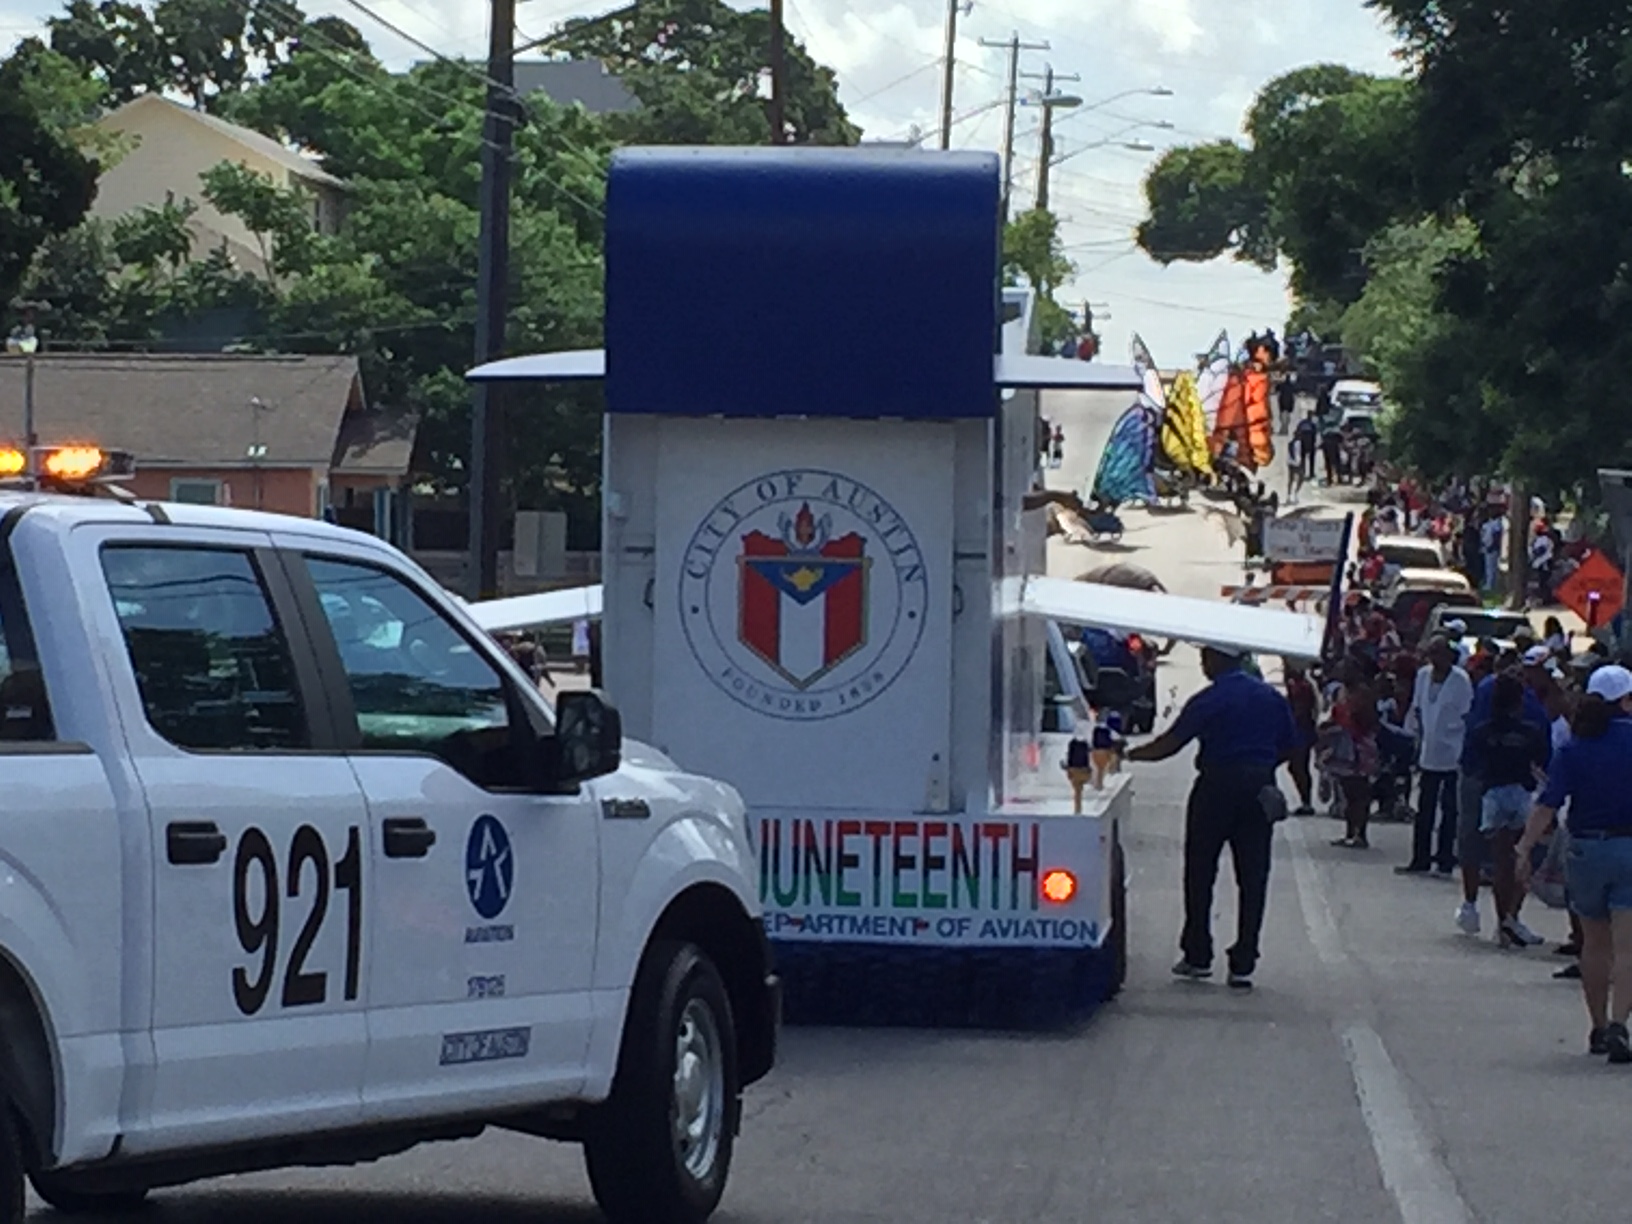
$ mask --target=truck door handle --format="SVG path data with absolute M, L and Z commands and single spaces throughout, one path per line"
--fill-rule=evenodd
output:
M 175 822 L 166 826 L 167 861 L 173 865 L 197 865 L 212 864 L 220 860 L 228 845 L 228 839 L 214 822 Z
M 436 834 L 422 818 L 391 818 L 383 822 L 385 856 L 393 858 L 424 858 L 436 841 Z

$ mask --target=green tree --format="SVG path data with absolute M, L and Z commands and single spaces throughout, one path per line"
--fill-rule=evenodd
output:
M 1411 81 L 1372 77 L 1340 66 L 1318 65 L 1283 75 L 1261 89 L 1246 119 L 1249 144 L 1221 141 L 1169 150 L 1145 182 L 1149 214 L 1138 230 L 1139 245 L 1160 262 L 1207 261 L 1226 253 L 1268 271 L 1284 258 L 1290 265 L 1294 290 L 1300 297 L 1346 304 L 1357 299 L 1364 286 L 1363 248 L 1373 235 L 1394 222 L 1414 219 L 1421 214 L 1412 151 L 1416 99 Z
M 6 137 L 0 144 L 0 304 L 11 300 L 36 250 L 51 236 L 70 229 L 81 220 L 94 199 L 97 164 L 78 149 L 67 134 L 54 125 L 51 110 L 41 113 L 26 61 L 14 57 L 0 66 L 0 130 Z
M 767 10 L 738 11 L 717 0 L 645 0 L 602 17 L 568 21 L 549 42 L 551 51 L 569 58 L 597 59 L 623 78 L 642 105 L 636 112 L 608 118 L 608 128 L 619 143 L 666 144 L 768 144 L 770 137 L 768 91 L 770 28 Z M 837 97 L 837 75 L 814 60 L 799 40 L 788 36 L 785 46 L 787 138 L 794 144 L 848 145 L 858 142 L 861 131 L 851 123 Z
M 122 103 L 138 95 L 168 88 L 184 93 L 200 110 L 244 87 L 256 62 L 278 62 L 289 53 L 288 33 L 304 20 L 294 0 L 160 0 L 151 7 L 125 0 L 70 0 L 63 15 L 48 20 L 52 49 L 93 71 L 104 85 L 109 102 Z
M 1056 288 L 1076 275 L 1076 266 L 1064 253 L 1057 215 L 1045 209 L 1031 209 L 1016 216 L 1005 226 L 1003 246 L 1003 270 L 1006 284 L 1023 283 L 1037 292 L 1036 307 L 1041 338 L 1045 344 L 1057 344 L 1075 333 L 1075 326 L 1067 310 L 1055 298 Z
M 1149 215 L 1137 228 L 1137 243 L 1153 258 L 1165 265 L 1180 261 L 1207 261 L 1227 253 L 1270 271 L 1275 265 L 1279 249 L 1269 231 L 1269 204 L 1261 185 L 1253 178 L 1250 151 L 1235 141 L 1222 140 L 1200 145 L 1175 147 L 1164 154 L 1146 178 L 1145 189 Z
M 1626 171 L 1626 149 L 1632 146 L 1632 107 L 1627 96 L 1627 65 L 1632 63 L 1632 24 L 1621 0 L 1535 0 L 1522 6 L 1494 6 L 1474 0 L 1377 0 L 1373 5 L 1395 21 L 1417 71 L 1417 118 L 1410 147 L 1428 207 L 1465 215 L 1477 234 L 1477 247 L 1444 262 L 1438 276 L 1437 308 L 1447 317 L 1430 335 L 1417 362 L 1423 392 L 1409 397 L 1400 427 L 1424 438 L 1441 437 L 1463 464 L 1482 462 L 1547 494 L 1596 498 L 1595 467 L 1632 464 L 1632 422 L 1615 391 L 1632 356 L 1632 182 Z
M 51 49 L 93 72 L 106 91 L 108 103 L 121 104 L 142 93 L 161 88 L 169 79 L 168 59 L 162 35 L 147 8 L 130 0 L 70 0 L 63 14 L 48 20 Z

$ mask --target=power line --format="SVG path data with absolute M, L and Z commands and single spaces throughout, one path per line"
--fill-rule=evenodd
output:
M 937 57 L 881 87 L 872 91 L 848 105 L 858 107 L 941 65 L 942 59 Z
M 440 50 L 410 34 L 399 26 L 383 18 L 360 0 L 344 0 L 352 7 L 377 24 L 411 45 L 427 53 L 437 60 L 455 67 L 478 81 L 505 94 L 518 105 L 525 106 L 525 100 L 509 85 L 497 81 L 489 74 L 464 61 L 448 56 Z
M 401 93 L 396 87 L 402 86 L 450 106 L 486 115 L 487 108 L 472 101 L 447 94 L 418 82 L 409 74 L 373 77 L 359 69 L 348 60 L 349 52 L 317 29 L 284 19 L 285 32 L 299 36 L 306 48 L 378 93 L 388 93 L 392 101 L 400 102 L 433 120 L 440 126 L 448 117 Z M 571 189 L 557 178 L 551 184 L 553 188 L 604 221 L 604 209 Z M 602 169 L 597 159 L 587 151 L 564 140 L 557 141 L 560 150 L 577 156 L 599 176 Z M 514 149 L 499 149 L 483 134 L 477 137 L 479 147 L 504 154 L 512 163 L 519 159 Z M 237 7 L 247 13 L 252 11 L 248 0 L 231 0 Z M 464 65 L 457 65 L 474 73 L 479 80 L 488 81 L 488 76 Z M 458 64 L 439 54 L 438 59 Z M 323 51 L 324 46 L 334 49 L 329 52 Z M 324 45 L 312 45 L 312 40 Z

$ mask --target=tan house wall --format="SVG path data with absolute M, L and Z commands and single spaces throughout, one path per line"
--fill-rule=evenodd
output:
M 264 469 L 259 472 L 248 468 L 225 468 L 221 469 L 142 467 L 139 463 L 136 475 L 125 487 L 142 499 L 165 501 L 173 500 L 173 481 L 218 481 L 221 486 L 221 504 L 311 518 L 315 517 L 319 473 L 311 469 Z M 259 495 L 257 499 L 257 477 L 259 481 Z
M 192 119 L 184 110 L 157 98 L 151 104 L 135 104 L 105 117 L 100 124 L 107 131 L 123 133 L 132 138 L 132 146 L 114 166 L 101 174 L 92 214 L 110 220 L 141 208 L 161 206 L 171 194 L 178 203 L 190 199 L 198 206 L 191 225 L 197 257 L 226 238 L 230 252 L 244 270 L 260 276 L 267 275 L 258 240 L 238 218 L 220 213 L 204 199 L 200 175 L 224 161 L 236 163 L 268 177 L 281 187 L 314 191 L 312 184 L 298 184 L 284 166 L 233 140 L 230 136 Z M 325 219 L 338 208 L 336 200 L 325 201 Z

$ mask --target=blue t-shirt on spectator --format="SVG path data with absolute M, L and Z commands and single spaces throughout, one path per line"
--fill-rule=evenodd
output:
M 1591 739 L 1573 738 L 1557 751 L 1549 770 L 1547 782 L 1536 802 L 1556 811 L 1569 801 L 1568 827 L 1572 833 L 1605 831 L 1632 828 L 1632 717 L 1617 713 L 1603 736 Z
M 1460 769 L 1472 776 L 1480 776 L 1480 761 L 1474 746 L 1475 732 L 1491 720 L 1496 677 L 1492 675 L 1481 680 L 1475 688 L 1473 702 L 1466 720 L 1464 745 L 1460 761 Z M 1547 740 L 1549 758 L 1551 754 L 1551 720 L 1542 702 L 1527 686 L 1524 691 L 1521 716 L 1524 721 L 1540 728 Z

